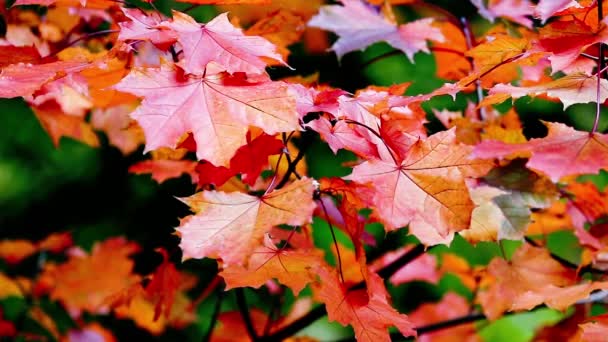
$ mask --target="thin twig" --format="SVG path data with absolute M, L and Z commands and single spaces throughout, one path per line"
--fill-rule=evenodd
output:
M 593 274 L 597 274 L 606 275 L 606 272 L 598 269 L 596 269 L 589 265 L 582 267 L 563 258 L 551 252 L 550 251 L 550 256 L 555 260 L 564 266 L 573 269 L 578 270 L 579 273 L 583 273 L 588 272 Z M 531 245 L 535 247 L 541 247 L 538 243 L 529 237 L 525 237 L 525 241 Z
M 260 340 L 263 341 L 279 341 L 289 337 L 308 326 L 320 318 L 327 314 L 325 306 L 321 305 L 314 308 L 306 314 L 288 325 L 276 331 L 272 334 Z M 384 279 L 388 279 L 400 269 L 414 260 L 425 252 L 425 247 L 422 245 L 418 245 L 412 249 L 381 269 L 377 274 Z M 349 290 L 365 288 L 365 282 L 363 281 L 351 287 Z
M 465 16 L 461 18 L 462 31 L 465 37 L 467 48 L 469 50 L 473 49 L 476 44 L 474 36 L 473 36 L 469 22 Z M 481 79 L 479 78 L 475 80 L 475 85 L 477 97 L 477 102 L 478 104 L 482 102 L 484 97 L 483 90 L 481 83 Z M 484 107 L 479 107 L 479 113 L 480 119 L 485 120 L 486 116 L 486 112 Z M 472 57 L 467 57 L 473 71 L 476 72 L 475 64 Z
M 211 337 L 220 314 L 222 302 L 224 297 L 224 293 L 223 289 L 219 289 L 216 301 L 212 315 L 210 324 L 206 334 L 204 336 L 202 340 L 204 342 L 205 342 L 209 341 Z
M 597 64 L 598 70 L 596 92 L 596 115 L 591 133 L 596 133 L 598 128 L 601 114 L 601 101 L 600 103 L 601 95 L 601 83 L 602 75 L 604 68 L 604 46 L 602 42 L 599 42 L 598 51 L 599 49 Z M 603 11 L 602 0 L 598 0 L 598 26 L 602 25 L 603 15 Z
M 306 139 L 306 137 L 303 145 L 301 146 L 296 156 L 288 166 L 288 168 L 285 174 L 279 183 L 276 187 L 276 189 L 279 189 L 286 185 L 289 180 L 290 176 L 296 171 L 297 164 L 304 158 L 306 150 L 311 143 L 310 138 Z
M 245 325 L 248 334 L 251 340 L 255 342 L 259 340 L 249 313 L 249 309 L 246 300 L 243 288 L 236 288 L 235 292 L 238 308 L 239 306 L 239 311 Z
M 326 220 L 329 226 L 331 234 L 336 250 L 336 252 L 338 268 L 339 273 L 342 284 L 344 284 L 345 283 L 342 266 L 342 262 L 341 255 L 339 247 L 333 226 L 324 202 L 321 198 L 319 201 L 324 212 Z

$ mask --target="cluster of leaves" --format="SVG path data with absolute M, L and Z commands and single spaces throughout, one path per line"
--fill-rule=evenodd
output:
M 133 256 L 140 252 L 141 245 L 118 236 L 97 243 L 88 251 L 74 244 L 70 233 L 55 233 L 38 242 L 11 239 L 0 242 L 5 273 L 0 273 L 0 298 L 20 298 L 28 304 L 23 310 L 9 310 L 5 300 L 0 313 L 0 336 L 20 339 L 115 340 L 102 319 L 129 320 L 154 335 L 199 324 L 200 306 L 208 317 L 201 338 L 213 340 L 282 340 L 290 337 L 322 317 L 351 328 L 360 341 L 387 341 L 394 337 L 418 337 L 422 340 L 493 340 L 496 324 L 523 310 L 542 317 L 543 321 L 528 329 L 528 340 L 602 341 L 608 328 L 606 271 L 608 196 L 598 181 L 608 166 L 608 136 L 600 132 L 601 108 L 608 95 L 603 44 L 608 42 L 602 1 L 580 0 L 469 0 L 478 15 L 476 26 L 436 2 L 417 0 L 347 0 L 325 5 L 314 1 L 194 0 L 182 11 L 162 12 L 152 3 L 125 3 L 107 0 L 19 0 L 1 10 L 6 24 L 0 57 L 0 98 L 23 98 L 56 145 L 65 136 L 96 147 L 104 143 L 96 132 L 104 132 L 108 142 L 127 156 L 144 144 L 148 159 L 130 165 L 130 173 L 148 174 L 159 183 L 186 175 L 197 191 L 180 199 L 191 211 L 175 229 L 180 242 L 174 250 L 157 249 L 163 260 L 147 273 L 137 269 Z M 418 95 L 414 84 L 370 85 L 362 89 L 341 89 L 321 74 L 303 75 L 288 62 L 296 45 L 310 55 L 332 52 L 340 59 L 383 42 L 386 52 L 367 61 L 367 66 L 398 55 L 415 64 L 419 55 L 433 55 L 441 85 Z M 512 99 L 535 97 L 563 104 L 563 108 L 585 105 L 590 131 L 581 131 L 560 122 L 542 122 L 546 134 L 527 133 Z M 347 175 L 314 173 L 306 167 L 316 157 L 307 150 L 319 144 L 349 156 Z M 390 289 L 419 281 L 445 288 L 439 297 L 407 309 L 391 296 Z M 218 271 L 211 275 L 186 273 L 173 260 L 181 256 L 182 260 L 215 259 Z M 577 255 L 550 247 L 555 232 L 571 233 Z M 271 306 L 248 305 L 244 287 L 259 289 L 257 294 L 273 298 Z M 12 271 L 34 255 L 39 262 L 35 274 L 21 275 Z M 70 325 L 60 324 L 49 308 L 50 302 L 69 316 Z M 483 261 L 471 255 L 486 247 L 495 252 Z M 224 291 L 235 292 L 235 302 L 223 306 Z M 207 14 L 220 11 L 201 23 L 187 13 Z M 232 14 L 210 4 L 225 6 L 238 3 Z M 330 237 L 331 243 L 322 247 L 318 236 Z M 458 253 L 458 246 L 468 246 L 468 253 Z M 437 98 L 450 105 L 439 109 Z M 406 295 L 417 296 L 412 286 Z

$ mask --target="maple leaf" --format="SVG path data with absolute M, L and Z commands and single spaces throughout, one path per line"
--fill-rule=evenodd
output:
M 592 18 L 585 19 L 586 17 L 581 20 L 577 18 L 570 20 L 559 20 L 550 23 L 539 30 L 538 48 L 552 54 L 549 58 L 554 72 L 562 70 L 571 65 L 586 48 L 596 43 L 608 41 L 608 33 L 606 26 L 608 22 L 608 18 L 603 20 L 600 25 L 596 25 L 596 20 L 592 22 Z
M 409 224 L 411 232 L 424 243 L 430 245 L 450 242 L 455 232 L 469 227 L 472 211 L 474 207 L 465 184 L 465 177 L 483 175 L 492 166 L 486 162 L 477 163 L 467 159 L 472 149 L 470 146 L 456 144 L 454 129 L 437 133 L 425 140 L 421 140 L 414 144 L 401 163 L 376 160 L 368 161 L 355 167 L 347 179 L 362 183 L 370 183 L 374 186 L 373 197 L 368 199 L 370 205 L 385 224 L 385 228 L 390 231 Z
M 158 27 L 166 18 L 157 12 L 146 13 L 140 8 L 130 9 L 122 7 L 121 9 L 124 14 L 131 21 L 118 23 L 120 30 L 118 40 L 126 41 L 128 40 L 149 41 L 156 46 L 164 50 L 168 49 L 177 39 L 175 32 L 171 30 L 161 29 Z
M 0 259 L 4 259 L 6 263 L 11 264 L 17 264 L 23 260 L 27 258 L 37 252 L 37 248 L 34 244 L 27 240 L 0 240 Z
M 198 175 L 195 171 L 198 162 L 187 160 L 146 160 L 137 163 L 129 167 L 129 172 L 136 174 L 151 174 L 153 179 L 158 183 L 162 183 L 169 179 L 178 178 L 183 174 L 188 174 L 191 178 L 193 183 L 198 183 Z
M 117 106 L 105 109 L 94 109 L 91 114 L 91 124 L 94 129 L 103 131 L 106 134 L 110 144 L 118 148 L 125 155 L 134 152 L 140 145 L 144 143 L 144 136 L 141 129 L 129 116 L 135 107 L 126 105 Z
M 404 336 L 416 336 L 416 331 L 406 315 L 398 313 L 388 302 L 389 297 L 381 278 L 374 273 L 369 272 L 366 279 L 367 289 L 348 290 L 339 280 L 336 272 L 332 272 L 324 267 L 318 268 L 318 274 L 321 280 L 321 284 L 315 286 L 314 297 L 325 304 L 330 321 L 336 321 L 343 325 L 349 324 L 353 327 L 357 341 L 391 341 L 390 336 L 386 329 L 394 325 Z
M 551 17 L 557 13 L 573 7 L 578 8 L 582 7 L 577 1 L 573 0 L 540 0 L 535 9 L 534 14 L 536 17 L 540 18 L 543 24 Z
M 235 173 L 242 174 L 242 181 L 252 187 L 262 172 L 262 169 L 268 165 L 268 156 L 279 154 L 283 150 L 284 146 L 282 142 L 274 137 L 266 134 L 262 134 L 251 141 L 248 134 L 248 143 L 247 144 L 239 148 L 233 157 L 230 162 L 230 169 Z
M 156 304 L 154 311 L 154 321 L 158 320 L 162 313 L 166 318 L 170 318 L 172 308 L 178 291 L 183 283 L 183 278 L 181 274 L 176 268 L 174 264 L 169 261 L 168 253 L 163 249 L 161 248 L 156 250 L 161 254 L 163 259 L 161 264 L 157 268 L 154 273 L 150 282 L 146 285 L 145 290 L 148 297 L 153 299 Z
M 486 98 L 484 103 L 488 104 L 501 102 L 511 97 L 516 99 L 528 95 L 536 95 L 545 93 L 549 96 L 559 99 L 563 104 L 565 109 L 574 104 L 581 103 L 597 102 L 597 85 L 598 81 L 597 76 L 591 76 L 580 73 L 568 75 L 553 81 L 536 86 L 524 87 L 519 87 L 506 84 L 499 84 L 495 86 L 489 91 L 490 97 Z M 600 79 L 600 103 L 603 103 L 608 97 L 608 80 Z M 492 97 L 498 98 L 495 101 L 489 102 Z
M 0 67 L 5 67 L 12 64 L 27 63 L 35 64 L 40 63 L 41 57 L 38 51 L 35 47 L 31 46 L 24 46 L 4 45 L 0 51 Z
M 438 303 L 426 303 L 421 305 L 414 311 L 408 315 L 410 321 L 419 327 L 452 319 L 456 319 L 468 315 L 470 311 L 470 304 L 462 297 L 452 292 L 448 292 Z M 475 334 L 476 332 L 474 324 L 463 324 L 456 327 L 441 330 L 418 337 L 418 342 L 465 341 L 472 342 L 478 340 Z
M 461 236 L 471 242 L 488 241 L 496 241 L 504 239 L 515 240 L 519 240 L 523 239 L 525 231 L 531 221 L 531 207 L 537 208 L 545 208 L 549 203 L 517 191 L 507 192 L 497 188 L 482 185 L 470 190 L 471 197 L 476 206 L 473 211 L 470 229 L 460 232 Z
M 415 53 L 421 51 L 429 53 L 426 40 L 443 42 L 444 38 L 440 29 L 432 26 L 433 19 L 427 18 L 404 24 L 398 26 L 390 22 L 371 7 L 359 0 L 341 0 L 343 6 L 337 5 L 322 6 L 319 13 L 308 22 L 308 26 L 315 27 L 334 32 L 340 37 L 330 48 L 335 52 L 339 59 L 345 54 L 352 51 L 361 50 L 377 42 L 383 41 L 404 52 L 412 62 Z
M 128 256 L 140 250 L 137 244 L 128 242 L 123 238 L 113 238 L 94 245 L 91 254 L 72 255 L 68 261 L 60 265 L 46 264 L 38 282 L 50 287 L 50 297 L 63 303 L 73 315 L 78 316 L 82 310 L 92 313 L 107 312 L 106 298 L 138 282 L 140 277 L 132 273 L 134 263 Z M 108 265 L 112 266 L 112 272 L 106 272 Z
M 248 28 L 245 32 L 248 36 L 260 36 L 266 39 L 277 46 L 277 51 L 281 54 L 282 60 L 286 60 L 290 52 L 288 46 L 299 41 L 305 29 L 305 22 L 302 17 L 293 12 L 282 9 L 278 11 L 271 13 L 266 17 L 258 21 L 252 26 Z M 283 63 L 280 61 L 270 60 L 270 65 Z
M 441 274 L 438 270 L 437 260 L 435 256 L 430 254 L 423 254 L 397 271 L 389 279 L 392 285 L 396 286 L 413 281 L 422 281 L 434 284 L 436 284 L 440 281 Z M 377 272 L 383 267 L 387 266 L 412 249 L 411 247 L 409 248 L 401 248 L 395 251 L 387 252 L 380 258 L 374 261 L 370 266 L 371 271 Z
M 196 167 L 196 171 L 199 176 L 199 187 L 208 184 L 213 184 L 216 186 L 221 186 L 232 177 L 238 174 L 242 174 L 242 181 L 250 186 L 254 186 L 260 175 L 264 167 L 268 166 L 268 158 L 272 155 L 278 154 L 283 150 L 284 146 L 282 142 L 270 135 L 262 134 L 251 141 L 251 132 L 247 132 L 247 144 L 238 149 L 230 162 L 230 169 L 223 166 L 215 166 L 204 161 L 199 163 Z
M 174 11 L 172 20 L 164 22 L 157 27 L 173 30 L 179 43 L 183 47 L 184 58 L 179 64 L 186 72 L 196 74 L 203 74 L 209 62 L 215 62 L 225 68 L 229 73 L 242 72 L 257 74 L 263 73 L 267 64 L 260 57 L 273 59 L 287 65 L 276 51 L 276 46 L 262 37 L 254 36 L 247 36 L 239 29 L 233 26 L 228 19 L 227 13 L 220 14 L 207 24 L 199 24 L 191 17 L 183 13 Z
M 296 297 L 307 284 L 316 280 L 316 276 L 315 269 L 324 264 L 322 252 L 316 249 L 310 250 L 303 249 L 293 250 L 280 248 L 276 247 L 267 233 L 264 237 L 264 245 L 252 253 L 247 267 L 236 265 L 232 265 L 223 269 L 220 274 L 224 279 L 226 283 L 226 290 L 237 287 L 243 287 L 247 286 L 257 288 L 263 285 L 268 281 L 276 278 L 278 282 L 285 285 L 291 289 Z
M 261 128 L 269 134 L 298 130 L 298 114 L 295 108 L 295 101 L 285 83 L 268 81 L 266 78 L 244 81 L 240 78 L 221 74 L 203 76 L 181 75 L 174 69 L 166 65 L 158 69 L 150 69 L 134 70 L 118 84 L 114 86 L 118 90 L 144 97 L 141 105 L 131 115 L 143 128 L 146 138 L 145 152 L 161 147 L 174 147 L 182 135 L 191 131 L 197 144 L 197 157 L 208 161 L 218 166 L 226 166 L 238 148 L 246 144 L 247 125 L 253 125 Z
M 480 15 L 492 22 L 494 22 L 497 17 L 504 17 L 522 25 L 531 28 L 532 26 L 532 22 L 528 17 L 534 13 L 534 5 L 528 0 L 490 0 L 487 8 L 482 0 L 471 0 L 471 3 L 477 7 Z
M 500 316 L 506 310 L 528 310 L 540 304 L 545 303 L 550 307 L 562 310 L 573 304 L 578 300 L 586 297 L 593 291 L 597 289 L 604 289 L 608 286 L 608 282 L 594 282 L 577 284 L 576 271 L 568 269 L 552 258 L 547 249 L 535 247 L 525 244 L 516 251 L 509 263 L 501 258 L 495 258 L 488 266 L 489 275 L 481 282 L 490 283 L 489 287 L 479 293 L 477 299 L 481 304 L 484 312 L 491 320 Z
M 42 86 L 62 73 L 66 74 L 84 69 L 89 63 L 67 61 L 58 61 L 42 64 L 31 64 L 25 63 L 13 64 L 3 68 L 0 73 L 0 98 L 6 98 L 21 97 L 31 95 Z
M 63 113 L 59 108 L 54 108 L 52 107 L 41 109 L 37 108 L 33 108 L 34 113 L 43 128 L 46 130 L 55 146 L 59 146 L 60 139 L 63 137 L 69 137 L 95 147 L 99 146 L 99 140 L 93 129 L 89 123 L 85 122 L 83 118 Z
M 608 331 L 608 315 L 604 314 L 595 316 L 588 319 L 588 322 L 579 325 L 580 331 L 581 333 L 578 339 L 573 340 L 576 342 L 600 342 L 604 340 Z
M 526 165 L 527 167 L 544 173 L 554 182 L 558 182 L 562 177 L 590 173 L 597 173 L 602 169 L 608 167 L 608 136 L 603 134 L 577 131 L 563 124 L 544 122 L 550 131 L 546 137 L 533 139 L 523 144 L 510 144 L 494 141 L 485 141 L 476 146 L 473 152 L 473 156 L 479 158 L 503 158 L 514 153 L 527 152 L 532 155 Z
M 221 258 L 225 265 L 244 264 L 249 258 L 252 252 L 261 242 L 264 236 L 273 226 L 281 224 L 301 225 L 310 221 L 315 205 L 312 199 L 313 185 L 311 179 L 303 178 L 279 190 L 272 191 L 260 198 L 241 193 L 228 193 L 212 191 L 203 191 L 182 200 L 197 214 L 184 219 L 177 230 L 181 237 L 180 246 L 183 252 L 184 258 L 198 258 L 207 257 Z

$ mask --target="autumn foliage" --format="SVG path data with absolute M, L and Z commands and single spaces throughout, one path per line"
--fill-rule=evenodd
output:
M 138 233 L 116 229 L 87 236 L 78 226 L 55 227 L 34 236 L 13 227 L 0 244 L 0 338 L 20 340 L 105 341 L 151 339 L 229 341 L 332 340 L 387 341 L 407 338 L 431 341 L 604 341 L 608 332 L 608 192 L 608 138 L 603 108 L 608 95 L 605 45 L 608 41 L 607 5 L 595 0 L 466 0 L 456 2 L 424 0 L 357 0 L 323 1 L 236 0 L 118 1 L 108 0 L 20 0 L 3 3 L 0 45 L 0 96 L 9 110 L 2 114 L 33 116 L 59 151 L 67 141 L 121 154 L 119 176 L 153 182 L 170 204 L 155 209 L 171 216 L 172 224 L 162 222 L 160 240 L 143 223 L 132 219 Z M 158 215 L 141 206 L 120 215 Z M 403 65 L 411 69 L 404 80 L 395 76 Z M 120 197 L 105 206 L 129 207 Z M 97 194 L 76 192 L 81 202 Z M 556 113 L 530 114 L 548 108 Z

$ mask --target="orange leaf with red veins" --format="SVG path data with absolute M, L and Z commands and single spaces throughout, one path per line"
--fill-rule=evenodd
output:
M 136 174 L 151 174 L 152 178 L 158 183 L 162 183 L 169 179 L 181 177 L 182 174 L 186 174 L 190 176 L 194 184 L 198 183 L 198 174 L 195 170 L 198 162 L 187 160 L 146 160 L 137 163 L 129 167 L 129 172 Z
M 470 304 L 462 297 L 449 291 L 438 303 L 424 303 L 408 315 L 411 322 L 418 327 L 441 322 L 466 316 L 470 313 Z M 481 341 L 476 335 L 476 330 L 474 324 L 469 323 L 425 334 L 417 339 L 418 342 L 459 342 L 464 341 L 468 342 Z
M 484 312 L 491 320 L 501 316 L 503 312 L 513 309 L 515 304 L 520 300 L 524 300 L 527 292 L 551 293 L 546 290 L 569 286 L 576 284 L 576 271 L 567 268 L 551 257 L 547 249 L 535 247 L 526 244 L 519 248 L 514 254 L 510 263 L 501 258 L 495 258 L 488 266 L 488 275 L 484 281 L 491 284 L 479 293 L 476 299 L 482 306 Z
M 146 137 L 146 152 L 165 146 L 174 147 L 185 133 L 192 132 L 197 145 L 197 157 L 208 161 L 218 166 L 226 166 L 239 147 L 246 144 L 245 136 L 249 125 L 260 127 L 268 134 L 297 130 L 299 126 L 295 102 L 285 83 L 269 81 L 266 77 L 261 80 L 244 81 L 239 77 L 234 77 L 223 74 L 208 75 L 204 77 L 181 74 L 167 66 L 157 69 L 134 70 L 118 84 L 114 86 L 118 90 L 144 97 L 141 105 L 132 114 L 143 129 Z
M 27 64 L 25 63 L 13 64 L 3 68 L 0 73 L 0 98 L 9 98 L 27 96 L 31 95 L 46 83 L 52 80 L 60 74 L 64 73 L 68 74 L 74 72 L 80 71 L 88 65 L 87 63 L 58 61 L 44 64 Z
M 274 225 L 285 224 L 297 226 L 310 222 L 315 205 L 312 198 L 314 187 L 311 179 L 303 178 L 281 189 L 273 191 L 259 198 L 243 193 L 228 193 L 212 191 L 203 191 L 182 200 L 197 214 L 184 219 L 177 230 L 182 238 L 180 244 L 184 258 L 201 258 L 206 257 L 221 258 L 225 265 L 230 266 L 234 264 L 245 264 L 254 249 L 261 243 L 265 233 L 269 231 Z
M 607 20 L 602 21 L 599 27 L 596 25 L 597 19 L 591 23 L 586 20 L 573 19 L 571 20 L 560 20 L 554 21 L 539 29 L 539 39 L 538 46 L 541 50 L 553 53 L 549 58 L 554 72 L 560 71 L 571 65 L 586 48 L 596 43 L 608 41 L 608 32 L 606 29 Z
M 491 168 L 491 163 L 468 160 L 472 147 L 455 143 L 454 129 L 448 131 L 440 132 L 425 140 L 421 140 L 414 144 L 401 163 L 376 160 L 368 161 L 355 167 L 352 174 L 346 178 L 361 183 L 370 183 L 374 188 L 372 197 L 368 199 L 369 206 L 374 208 L 376 214 L 385 224 L 385 228 L 390 231 L 410 224 L 410 231 L 425 244 L 430 245 L 451 242 L 454 232 L 468 228 L 474 206 L 465 183 L 465 177 L 481 176 Z
M 391 341 L 387 328 L 394 326 L 405 336 L 416 336 L 413 325 L 405 314 L 399 314 L 389 303 L 389 296 L 381 278 L 373 273 L 368 273 L 367 282 L 367 289 L 360 289 L 348 290 L 340 281 L 336 273 L 323 267 L 318 269 L 318 274 L 321 280 L 321 284 L 317 284 L 314 288 L 314 299 L 325 303 L 329 320 L 338 322 L 343 325 L 351 325 L 354 329 L 356 340 L 361 341 L 377 342 L 384 341 Z
M 569 193 L 575 197 L 570 199 L 576 209 L 580 210 L 583 214 L 591 223 L 600 218 L 608 215 L 608 193 L 604 191 L 600 192 L 595 184 L 589 182 L 587 183 L 571 183 L 564 189 Z
M 445 38 L 445 42 L 437 43 L 433 43 L 433 54 L 436 60 L 437 76 L 449 80 L 458 80 L 468 75 L 471 70 L 471 65 L 464 54 L 468 50 L 465 37 L 461 29 L 449 21 L 442 22 L 438 21 L 436 25 L 441 28 L 441 32 Z
M 361 50 L 377 42 L 384 41 L 405 53 L 412 62 L 414 54 L 420 51 L 428 53 L 427 40 L 443 42 L 444 38 L 439 28 L 433 27 L 433 18 L 426 18 L 404 24 L 398 26 L 386 18 L 362 1 L 358 0 L 341 0 L 343 6 L 337 5 L 322 6 L 319 13 L 308 22 L 308 26 L 316 27 L 336 33 L 339 37 L 332 47 L 339 59 L 345 54 L 352 51 Z
M 270 280 L 275 279 L 280 283 L 290 288 L 296 297 L 307 284 L 316 280 L 316 269 L 324 264 L 323 253 L 319 250 L 293 250 L 277 248 L 268 235 L 264 236 L 264 245 L 254 251 L 249 260 L 248 266 L 232 265 L 225 268 L 220 274 L 224 279 L 226 283 L 226 290 L 238 287 L 248 287 L 258 288 Z
M 532 155 L 526 165 L 527 167 L 544 173 L 554 182 L 558 182 L 562 177 L 599 172 L 600 170 L 608 167 L 608 135 L 578 131 L 560 123 L 544 122 L 549 131 L 547 136 L 543 138 L 532 139 L 525 144 L 508 144 L 496 141 L 484 141 L 475 147 L 473 156 L 477 158 L 505 158 L 514 153 L 528 152 Z
M 228 13 L 222 13 L 206 24 L 200 24 L 191 17 L 181 12 L 173 11 L 173 19 L 162 23 L 157 28 L 173 30 L 177 38 L 177 42 L 181 44 L 184 54 L 184 58 L 179 64 L 186 72 L 199 75 L 204 74 L 207 66 L 211 62 L 216 62 L 230 73 L 241 72 L 256 74 L 264 73 L 266 64 L 261 57 L 269 58 L 286 65 L 280 54 L 276 52 L 276 46 L 264 38 L 257 36 L 246 36 L 241 29 L 234 27 L 228 19 Z
M 106 302 L 107 298 L 138 282 L 140 277 L 132 273 L 134 262 L 128 257 L 139 250 L 138 244 L 127 242 L 124 238 L 113 238 L 94 245 L 91 254 L 73 254 L 66 263 L 55 265 L 47 263 L 38 281 L 51 283 L 50 299 L 61 301 L 73 316 L 78 316 L 82 310 L 92 313 L 98 313 L 107 312 L 108 308 Z M 112 267 L 109 272 L 108 266 Z

